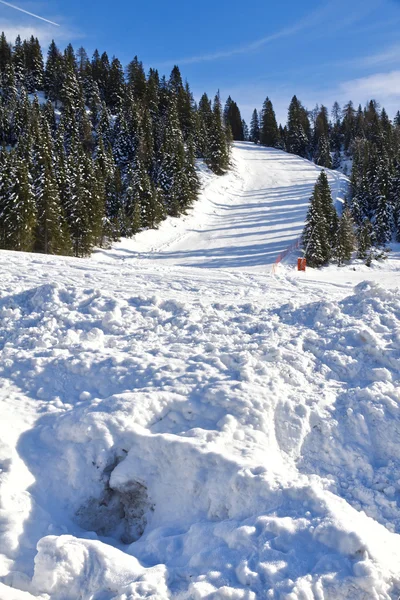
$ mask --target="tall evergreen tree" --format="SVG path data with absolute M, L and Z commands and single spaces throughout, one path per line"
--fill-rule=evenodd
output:
M 229 126 L 232 133 L 233 140 L 238 141 L 243 141 L 244 139 L 243 125 L 241 116 L 240 111 L 238 105 L 235 103 L 229 95 L 224 110 L 224 121 L 226 126 Z
M 0 35 L 0 73 L 4 72 L 7 66 L 11 64 L 12 60 L 12 54 L 11 47 L 9 43 L 6 38 L 4 31 Z
M 313 194 L 310 200 L 310 204 L 306 219 L 302 237 L 302 244 L 305 258 L 310 267 L 319 267 L 327 263 L 331 255 L 331 249 L 329 243 L 329 227 L 326 221 L 319 188 L 316 183 Z
M 258 113 L 256 108 L 253 110 L 250 126 L 250 132 L 249 137 L 250 141 L 256 144 L 258 144 L 260 140 L 260 126 Z
M 217 174 L 221 174 L 226 171 L 229 165 L 229 150 L 225 131 L 222 120 L 222 111 L 219 93 L 217 93 L 214 99 L 212 115 L 212 128 L 209 132 L 209 147 L 207 159 L 209 167 Z
M 307 113 L 302 105 L 295 95 L 290 104 L 288 113 L 287 138 L 287 142 L 286 142 L 288 151 L 303 157 L 307 157 L 309 146 L 309 140 L 310 126 Z
M 329 184 L 328 178 L 325 171 L 322 170 L 317 180 L 316 187 L 319 192 L 319 197 L 321 206 L 327 227 L 327 234 L 328 236 L 327 241 L 332 249 L 334 245 L 338 227 L 338 216 L 335 208 L 333 202 L 331 191 Z
M 354 223 L 351 214 L 350 209 L 346 206 L 340 219 L 336 235 L 334 250 L 334 256 L 337 260 L 339 265 L 343 264 L 343 262 L 350 260 L 355 247 L 355 242 Z
M 58 102 L 61 98 L 61 93 L 64 81 L 64 58 L 53 40 L 50 45 L 47 58 L 46 66 L 44 74 L 44 90 L 47 97 L 57 105 Z
M 330 154 L 330 150 L 328 138 L 324 134 L 319 137 L 317 148 L 315 154 L 315 164 L 328 168 L 332 168 L 332 159 Z
M 128 85 L 131 87 L 134 99 L 141 102 L 145 99 L 147 86 L 146 78 L 142 63 L 139 61 L 136 55 L 133 60 L 129 64 L 127 68 L 127 75 Z
M 260 139 L 261 144 L 271 147 L 277 147 L 279 142 L 279 132 L 274 110 L 272 103 L 268 97 L 267 97 L 263 105 L 261 116 Z

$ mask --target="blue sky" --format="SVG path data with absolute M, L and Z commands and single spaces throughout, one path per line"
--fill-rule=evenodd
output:
M 64 0 L 38 1 L 16 0 L 16 6 L 59 24 L 57 27 L 0 3 L 0 26 L 12 41 L 18 32 L 24 37 L 34 34 L 47 46 L 53 36 L 61 48 L 71 41 L 76 49 L 83 44 L 90 56 L 96 47 L 118 57 L 125 65 L 136 53 L 147 68 L 155 67 L 167 75 L 176 62 L 180 67 L 183 75 L 188 80 L 197 99 L 204 90 L 212 96 L 219 87 L 223 101 L 230 94 L 239 105 L 245 118 L 249 119 L 253 108 L 259 108 L 267 95 L 271 98 L 279 119 L 285 121 L 289 100 L 295 92 L 309 109 L 319 102 L 330 107 L 336 99 L 343 105 L 350 97 L 356 104 L 374 96 L 393 115 L 400 107 L 400 0 L 309 0 L 303 3 L 296 0 L 255 0 L 250 3 L 233 0 L 229 2 L 175 0 L 171 3 L 157 0 L 148 3 L 120 0 L 114 3 L 103 0 Z

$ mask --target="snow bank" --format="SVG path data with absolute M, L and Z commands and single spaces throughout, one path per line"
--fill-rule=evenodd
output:
M 160 599 L 168 598 L 167 588 L 165 582 L 165 567 L 160 566 L 148 569 L 144 569 L 134 557 L 129 556 L 117 549 L 105 545 L 97 541 L 82 541 L 70 536 L 50 536 L 40 540 L 38 547 L 38 553 L 35 559 L 35 574 L 33 578 L 33 588 L 40 592 L 49 594 L 51 598 L 91 598 L 101 590 L 106 591 L 109 598 L 133 598 L 148 597 Z
M 130 287 L 115 294 L 106 290 L 52 282 L 12 294 L 4 293 L 0 299 L 2 361 L 0 374 L 5 401 L 37 415 L 19 438 L 15 455 L 4 449 L 0 515 L 3 559 L 0 565 L 5 598 L 42 597 L 54 600 L 159 598 L 200 599 L 286 599 L 393 598 L 400 593 L 400 508 L 399 449 L 400 303 L 398 293 L 367 282 L 356 287 L 350 296 L 310 303 L 304 293 L 290 294 L 272 280 L 257 299 L 243 300 L 241 294 L 215 297 L 212 281 L 201 285 L 209 292 L 199 299 L 197 288 L 180 296 L 158 282 L 159 293 L 134 293 Z M 268 302 L 266 294 L 275 284 L 279 302 Z M 244 282 L 231 280 L 229 285 L 243 287 Z

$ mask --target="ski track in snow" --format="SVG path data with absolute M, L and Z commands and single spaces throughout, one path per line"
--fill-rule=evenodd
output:
M 321 168 L 302 158 L 277 150 L 246 143 L 236 143 L 233 154 L 233 169 L 222 178 L 211 177 L 205 168 L 202 173 L 203 191 L 200 200 L 185 218 L 169 220 L 161 225 L 157 234 L 159 241 L 154 244 L 155 232 L 142 233 L 133 240 L 124 240 L 114 245 L 113 251 L 99 251 L 97 258 L 130 258 L 139 256 L 168 265 L 175 265 L 213 269 L 235 269 L 268 272 L 278 256 L 300 237 L 312 190 Z M 342 200 L 348 180 L 341 173 L 327 170 L 335 200 Z
M 182 221 L 169 219 L 160 227 L 158 243 L 152 252 L 147 231 L 87 260 L 1 252 L 0 315 L 0 600 L 65 600 L 208 599 L 341 600 L 397 599 L 400 593 L 400 350 L 399 247 L 387 262 L 369 269 L 361 264 L 296 273 L 291 255 L 273 277 L 269 270 L 276 257 L 298 237 L 318 168 L 306 161 L 275 151 L 238 143 L 234 151 L 235 171 L 218 179 L 203 171 L 204 189 L 200 201 Z M 341 199 L 346 180 L 332 173 L 335 197 Z M 221 223 L 228 222 L 230 227 L 221 235 Z

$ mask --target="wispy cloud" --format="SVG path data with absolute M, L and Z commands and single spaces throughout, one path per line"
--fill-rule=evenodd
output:
M 197 63 L 213 61 L 231 57 L 236 55 L 247 54 L 255 51 L 276 40 L 292 36 L 304 30 L 312 27 L 330 12 L 334 2 L 329 1 L 320 8 L 310 13 L 294 24 L 247 44 L 225 50 L 188 57 L 173 60 L 165 61 L 158 63 L 160 67 L 165 66 L 169 66 L 173 64 L 185 65 Z
M 0 3 L 8 7 L 18 11 L 35 18 L 40 20 L 57 27 L 60 27 L 60 25 L 50 20 L 21 8 L 4 0 L 0 0 Z
M 277 40 L 291 37 L 303 31 L 312 31 L 313 36 L 321 36 L 325 37 L 330 34 L 335 34 L 339 31 L 343 31 L 363 19 L 370 13 L 376 10 L 379 5 L 387 0 L 364 0 L 363 11 L 355 10 L 349 10 L 347 0 L 329 0 L 320 7 L 304 16 L 298 21 L 289 26 L 246 44 L 224 50 L 165 61 L 157 64 L 161 67 L 167 67 L 172 64 L 187 65 L 198 63 L 214 61 L 238 55 L 249 54 Z M 323 23 L 327 26 L 323 29 L 316 26 Z
M 20 35 L 22 39 L 28 39 L 32 36 L 39 39 L 39 40 L 44 50 L 53 38 L 58 44 L 62 45 L 81 38 L 84 37 L 81 32 L 74 29 L 68 25 L 62 25 L 56 29 L 48 24 L 35 21 L 30 24 L 25 23 L 23 24 L 17 21 L 11 20 L 7 20 L 1 19 L 0 31 L 4 31 L 7 39 L 10 43 L 14 43 L 17 36 Z
M 340 84 L 341 91 L 349 97 L 356 97 L 375 98 L 379 99 L 384 98 L 400 98 L 400 69 L 386 73 L 376 73 L 368 76 L 347 81 Z
M 375 54 L 366 56 L 358 60 L 354 60 L 354 64 L 358 66 L 373 67 L 393 64 L 397 63 L 398 65 L 400 62 L 400 44 L 395 44 Z

